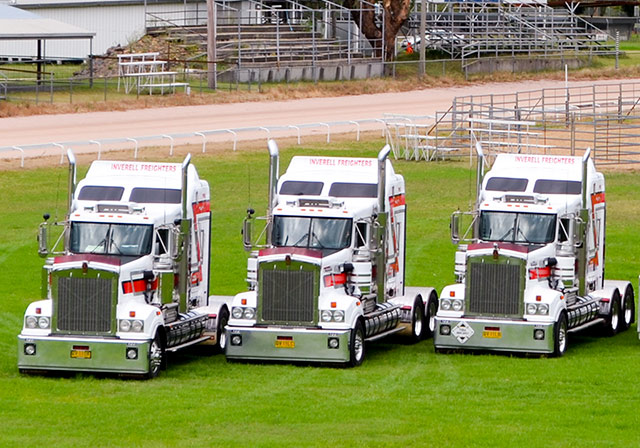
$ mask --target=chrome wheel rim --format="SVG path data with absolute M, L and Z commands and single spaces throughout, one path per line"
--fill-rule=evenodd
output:
M 566 338 L 566 324 L 563 322 L 559 329 L 558 336 L 558 346 L 560 354 L 565 352 L 567 343 Z
M 430 308 L 429 317 L 429 321 L 428 323 L 430 332 L 433 333 L 435 330 L 436 325 L 435 322 L 435 313 L 436 315 L 435 305 L 430 305 L 429 310 Z
M 613 302 L 615 303 L 612 305 L 611 316 L 611 329 L 613 330 L 617 330 L 619 322 L 619 312 L 617 304 L 617 302 Z
M 354 344 L 354 355 L 355 359 L 359 362 L 362 358 L 364 353 L 364 343 L 362 335 L 360 331 L 357 331 L 355 335 Z
M 420 316 L 420 311 L 417 307 L 414 311 L 414 335 L 417 337 L 421 336 L 423 329 L 423 322 L 421 314 Z
M 219 346 L 221 350 L 225 350 L 227 343 L 227 335 L 225 330 L 222 330 L 220 334 L 219 345 Z
M 149 369 L 150 373 L 155 374 L 160 370 L 162 359 L 162 350 L 158 342 L 155 338 L 151 345 L 149 355 Z
M 632 316 L 632 310 L 630 305 L 629 307 L 629 300 L 626 300 L 625 303 L 628 306 L 625 306 L 624 315 L 624 321 L 626 326 L 628 326 L 631 324 Z

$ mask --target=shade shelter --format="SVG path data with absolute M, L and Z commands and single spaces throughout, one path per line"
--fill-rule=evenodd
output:
M 42 18 L 36 14 L 7 5 L 0 4 L 0 40 L 29 40 L 36 41 L 35 55 L 26 55 L 27 56 L 35 56 L 37 65 L 37 73 L 38 79 L 41 79 L 42 70 L 46 57 L 46 40 L 52 40 L 77 39 L 86 39 L 89 41 L 88 56 L 92 55 L 92 50 L 93 40 L 95 33 L 52 19 Z

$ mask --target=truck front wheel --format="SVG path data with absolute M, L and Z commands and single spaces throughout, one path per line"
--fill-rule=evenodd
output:
M 554 348 L 553 357 L 559 357 L 563 356 L 566 351 L 567 347 L 567 319 L 566 314 L 562 313 L 559 318 L 554 327 Z
M 427 338 L 433 337 L 435 330 L 436 325 L 435 324 L 435 320 L 438 308 L 438 304 L 437 297 L 433 293 L 428 302 L 427 307 L 426 320 L 427 326 L 427 330 L 425 333 L 424 337 Z
M 162 366 L 164 357 L 165 356 L 164 349 L 162 342 L 158 333 L 157 332 L 150 346 L 148 354 L 148 371 L 146 375 L 146 379 L 152 379 L 158 376 Z
M 218 350 L 222 353 L 224 353 L 226 348 L 227 342 L 227 336 L 225 328 L 228 322 L 229 318 L 229 312 L 227 308 L 223 307 L 220 311 L 218 318 L 217 326 L 216 331 L 216 343 Z
M 361 365 L 364 360 L 365 356 L 365 344 L 364 329 L 362 321 L 358 321 L 354 329 L 352 329 L 350 344 L 350 358 L 348 366 L 353 367 Z
M 411 342 L 416 343 L 423 339 L 425 331 L 425 319 L 424 306 L 421 297 L 417 297 L 414 303 L 412 312 L 411 325 L 412 330 L 411 337 Z

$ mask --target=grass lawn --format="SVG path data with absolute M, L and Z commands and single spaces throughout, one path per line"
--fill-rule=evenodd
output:
M 367 358 L 361 368 L 349 369 L 304 365 L 227 363 L 222 355 L 214 355 L 198 347 L 170 358 L 168 370 L 150 382 L 80 374 L 63 377 L 21 376 L 17 370 L 17 339 L 26 305 L 39 296 L 41 260 L 36 254 L 36 229 L 45 211 L 62 218 L 66 201 L 66 167 L 0 172 L 0 346 L 4 356 L 0 357 L 0 446 L 160 446 L 275 446 L 397 446 L 562 447 L 639 446 L 640 346 L 634 324 L 630 331 L 605 339 L 593 333 L 570 337 L 568 353 L 559 359 L 482 354 L 435 355 L 431 339 L 412 346 L 388 339 L 367 345 Z M 454 209 L 467 209 L 474 193 L 474 175 L 467 162 L 422 163 L 398 161 L 393 166 L 406 177 L 408 210 L 407 283 L 440 288 L 453 281 L 454 247 L 449 241 L 448 218 Z M 267 197 L 268 159 L 266 149 L 219 154 L 193 154 L 200 176 L 208 180 L 212 189 L 212 294 L 232 294 L 244 290 L 246 255 L 242 249 L 240 227 L 248 204 L 263 213 Z M 640 246 L 640 176 L 632 172 L 607 173 L 608 192 L 607 278 L 631 280 L 636 287 L 640 264 L 636 251 Z M 377 141 L 281 148 L 283 172 L 292 154 L 375 156 L 382 145 Z

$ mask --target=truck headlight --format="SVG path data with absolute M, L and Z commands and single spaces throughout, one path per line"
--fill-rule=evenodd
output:
M 129 332 L 131 329 L 131 321 L 129 320 L 120 320 L 119 325 L 119 330 L 122 332 Z
M 255 309 L 253 308 L 245 308 L 244 311 L 243 315 L 244 319 L 246 319 L 251 320 L 255 318 Z
M 142 332 L 144 328 L 144 324 L 143 321 L 139 320 L 133 320 L 131 324 L 131 331 L 134 332 Z
M 25 326 L 28 328 L 36 328 L 38 324 L 38 320 L 37 319 L 35 316 L 27 316 L 25 319 Z
M 541 315 L 548 315 L 549 313 L 549 308 L 548 304 L 538 304 L 537 309 L 537 313 Z
M 49 318 L 45 316 L 42 316 L 38 318 L 38 327 L 41 329 L 45 329 L 49 328 L 50 324 L 50 322 Z
M 537 305 L 534 303 L 528 303 L 526 306 L 526 313 L 531 315 L 536 314 L 537 309 Z
M 243 315 L 243 309 L 240 307 L 233 307 L 232 310 L 232 317 L 235 319 L 241 319 Z
M 333 312 L 333 319 L 337 322 L 343 322 L 344 320 L 345 315 L 344 311 L 340 310 L 337 310 Z
M 324 322 L 330 322 L 333 316 L 331 311 L 329 310 L 323 310 L 321 313 L 321 320 Z
M 451 309 L 452 304 L 450 299 L 442 299 L 440 305 L 441 309 L 447 311 Z
M 452 300 L 452 307 L 454 311 L 461 311 L 463 307 L 463 301 L 461 300 L 456 299 Z

